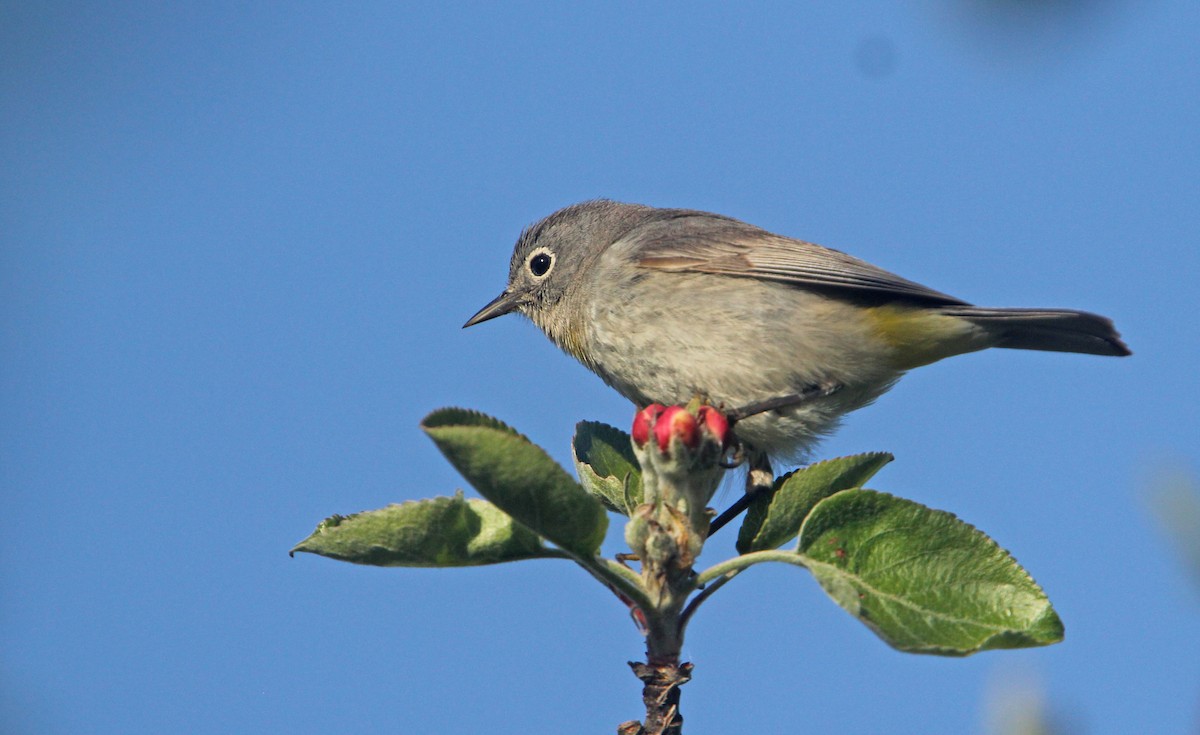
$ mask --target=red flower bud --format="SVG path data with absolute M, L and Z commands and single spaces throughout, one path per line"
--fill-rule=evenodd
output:
M 662 404 L 652 403 L 636 414 L 632 429 L 632 438 L 637 447 L 644 447 L 649 440 L 651 428 L 665 408 Z
M 681 406 L 672 406 L 665 409 L 659 417 L 654 427 L 655 437 L 659 448 L 662 453 L 667 454 L 672 437 L 678 437 L 684 445 L 690 448 L 695 448 L 699 440 L 699 427 L 694 416 Z
M 729 424 L 725 415 L 715 408 L 708 406 L 701 406 L 698 412 L 698 419 L 704 430 L 724 448 L 728 447 L 729 441 Z

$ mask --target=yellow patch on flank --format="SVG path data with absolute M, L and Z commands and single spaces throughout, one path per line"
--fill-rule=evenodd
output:
M 895 351 L 896 368 L 906 370 L 928 364 L 947 357 L 984 348 L 988 345 L 982 340 L 978 328 L 962 318 L 940 314 L 928 309 L 890 305 L 865 309 L 869 324 Z

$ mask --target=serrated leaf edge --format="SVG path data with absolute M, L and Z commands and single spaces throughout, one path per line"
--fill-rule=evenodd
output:
M 862 576 L 849 574 L 832 564 L 817 560 L 800 550 L 808 520 L 815 515 L 822 504 L 846 492 L 868 492 L 891 499 L 911 503 L 931 512 L 943 514 L 983 537 L 992 548 L 998 551 L 1015 566 L 1025 580 L 1033 587 L 1044 602 L 1043 613 L 1037 616 L 1034 623 L 1042 621 L 1048 612 L 1058 617 L 1045 591 L 1013 554 L 982 530 L 951 512 L 933 508 L 899 496 L 867 488 L 860 487 L 843 490 L 826 497 L 816 504 L 805 519 L 798 536 L 797 548 L 794 552 L 808 569 L 816 576 L 815 568 L 820 567 L 835 570 L 839 575 L 862 581 Z M 889 593 L 882 592 L 863 580 L 862 585 L 870 592 L 908 609 L 927 616 L 953 623 L 972 625 L 996 632 L 977 648 L 962 649 L 931 646 L 918 648 L 897 646 L 902 651 L 948 651 L 967 655 L 987 649 L 986 643 L 994 640 L 1000 635 L 1008 633 L 1019 633 L 1030 630 L 1034 625 L 1019 629 L 1008 628 L 957 617 L 944 613 L 928 610 Z M 869 620 L 858 617 L 868 626 L 876 629 Z M 1046 641 L 1047 644 L 1058 642 L 1061 638 Z

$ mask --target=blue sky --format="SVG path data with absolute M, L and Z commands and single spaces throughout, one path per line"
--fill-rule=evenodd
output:
M 629 424 L 630 406 L 514 316 L 463 332 L 460 324 L 502 288 L 511 246 L 522 226 L 572 201 L 598 196 L 717 211 L 853 253 L 912 279 L 983 305 L 1080 307 L 1112 316 L 1136 354 L 1127 360 L 992 350 L 920 369 L 823 445 L 821 456 L 887 449 L 898 456 L 871 485 L 958 514 L 1008 547 L 1049 593 L 1068 629 L 1064 644 L 953 660 L 897 654 L 837 608 L 800 569 L 757 567 L 713 597 L 692 624 L 684 654 L 697 666 L 683 700 L 688 732 L 981 732 L 1006 688 L 1036 688 L 1057 720 L 1085 733 L 1194 732 L 1200 721 L 1200 597 L 1146 505 L 1146 490 L 1164 467 L 1196 472 L 1200 205 L 1200 5 L 1185 0 L 1060 2 L 1036 12 L 1002 0 L 918 3 L 708 4 L 311 4 L 9 3 L 0 8 L 0 484 L 7 523 L 0 537 L 0 729 L 10 733 L 607 732 L 638 714 L 638 683 L 624 665 L 643 651 L 623 608 L 573 564 L 552 560 L 464 570 L 373 569 L 285 553 L 324 517 L 452 492 L 463 484 L 416 425 L 441 405 L 473 406 L 509 421 L 566 463 L 576 420 Z M 706 562 L 732 554 L 731 533 L 710 543 Z

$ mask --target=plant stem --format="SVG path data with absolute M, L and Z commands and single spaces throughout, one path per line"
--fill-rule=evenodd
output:
M 607 586 L 621 597 L 631 602 L 641 609 L 646 610 L 650 609 L 653 605 L 642 586 L 641 582 L 636 573 L 620 564 L 601 557 L 593 557 L 571 556 L 572 559 L 594 576 L 598 580 Z
M 643 683 L 643 700 L 646 710 L 646 717 L 644 723 L 633 721 L 625 723 L 618 728 L 619 735 L 681 735 L 683 719 L 679 711 L 680 687 L 691 678 L 692 667 L 690 663 L 654 666 L 639 662 L 629 662 L 634 673 Z
M 681 631 L 686 631 L 686 628 L 691 618 L 699 607 L 709 597 L 738 574 L 742 570 L 733 570 L 720 577 L 706 586 L 689 602 L 681 613 L 680 622 Z
M 673 585 L 668 584 L 658 605 L 647 615 L 646 646 L 646 662 L 628 662 L 634 673 L 643 683 L 642 696 L 646 714 L 643 723 L 632 722 L 625 723 L 617 730 L 624 735 L 681 735 L 683 719 L 680 709 L 680 687 L 691 678 L 692 664 L 679 662 L 683 639 L 682 609 L 691 588 L 689 579 L 686 590 L 673 589 Z
M 756 563 L 767 561 L 777 561 L 791 564 L 802 567 L 807 567 L 808 557 L 795 551 L 773 550 L 764 550 L 741 555 L 717 564 L 701 572 L 695 579 L 696 586 L 702 587 L 731 572 L 740 571 Z
M 634 673 L 643 683 L 644 722 L 626 722 L 617 729 L 621 735 L 681 735 L 683 718 L 680 712 L 680 687 L 691 678 L 692 664 L 679 662 L 686 622 L 685 606 L 697 587 L 694 565 L 709 532 L 711 517 L 707 507 L 724 471 L 719 464 L 728 441 L 725 419 L 713 409 L 690 404 L 685 410 L 678 407 L 660 408 L 643 427 L 646 438 L 634 441 L 634 450 L 643 471 L 643 503 L 631 511 L 625 534 L 632 552 L 641 560 L 640 587 L 650 604 L 643 608 L 646 640 L 646 662 L 629 662 Z M 647 407 L 635 420 L 635 436 L 652 409 Z

